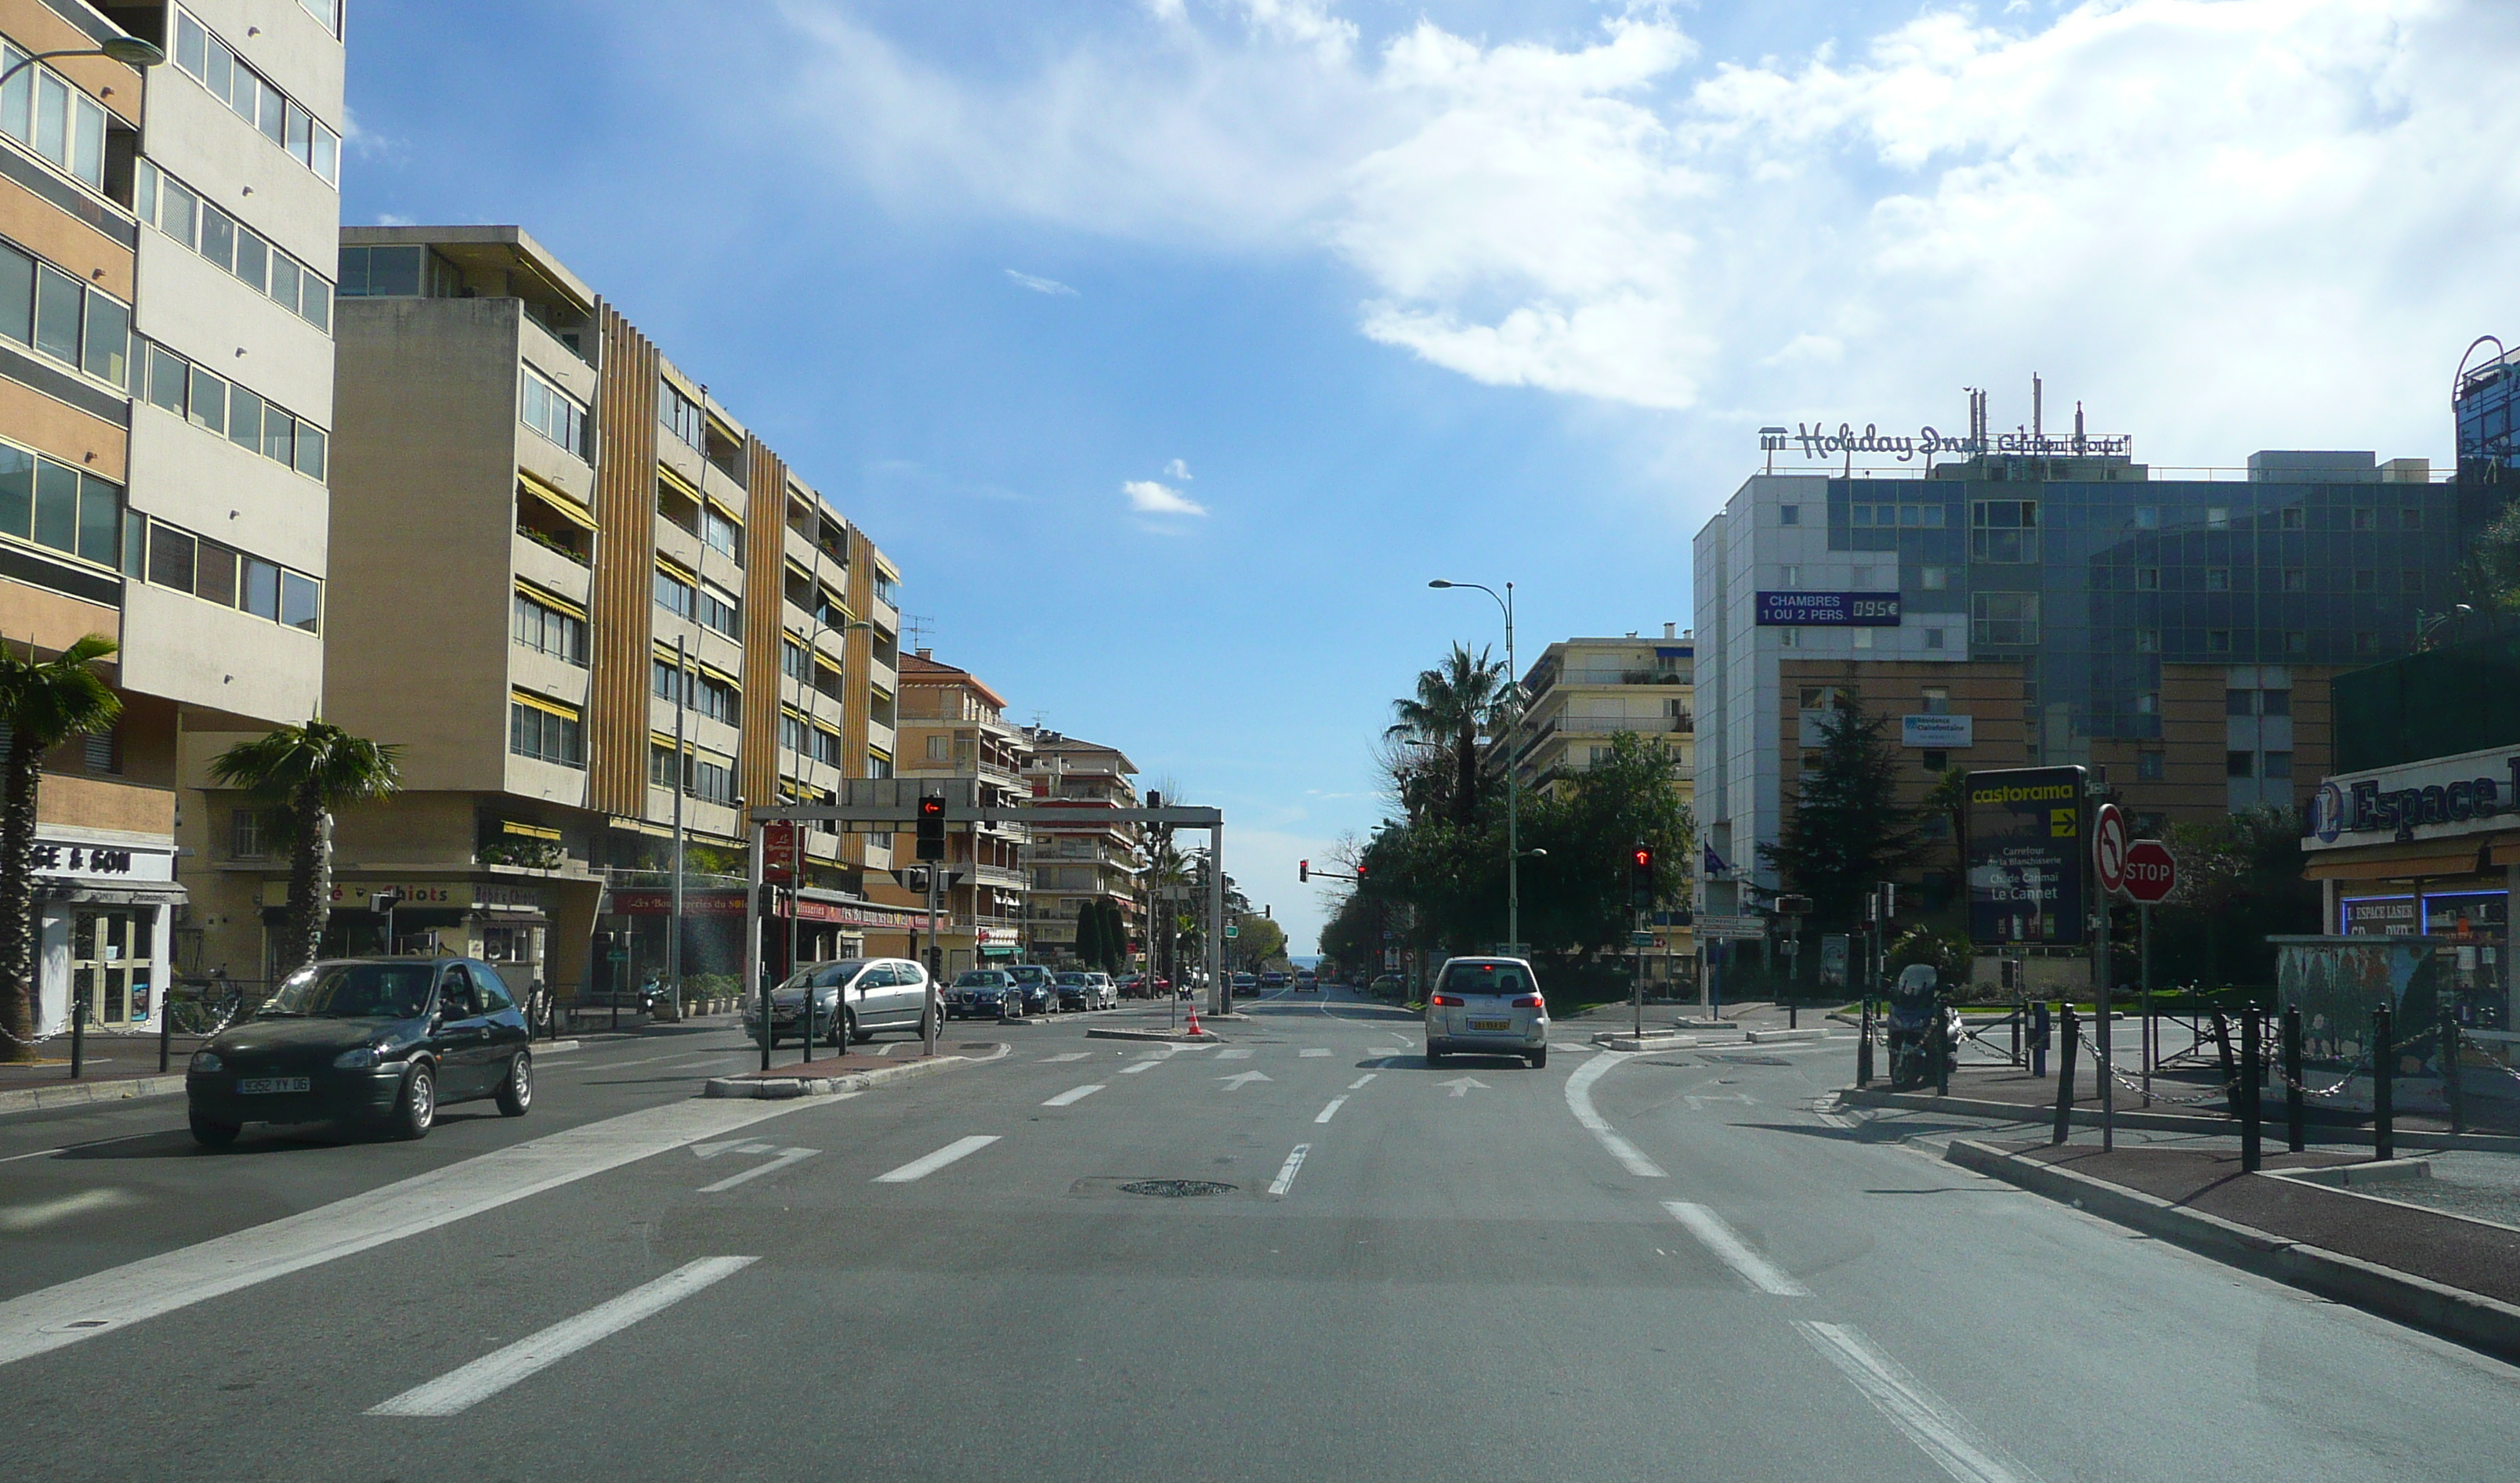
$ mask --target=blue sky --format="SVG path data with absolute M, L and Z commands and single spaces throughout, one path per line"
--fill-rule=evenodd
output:
M 2520 8 L 2479 0 L 2100 0 L 2002 6 L 1335 0 L 656 0 L 641 5 L 359 0 L 351 22 L 347 221 L 517 222 L 535 234 L 717 392 L 896 558 L 939 657 L 979 671 L 1027 718 L 1126 747 L 1146 773 L 1229 811 L 1228 868 L 1309 947 L 1323 905 L 1293 866 L 1379 817 L 1369 756 L 1391 700 L 1456 638 L 1494 642 L 1495 610 L 1476 595 L 1428 593 L 1428 576 L 1517 584 L 1524 662 L 1552 638 L 1688 625 L 1688 537 L 1754 464 L 1764 422 L 1957 423 L 1964 385 L 1994 386 L 1997 423 L 2024 420 L 2031 372 L 2158 464 L 2238 466 L 2255 447 L 2358 447 L 2446 461 L 2449 371 L 2474 334 L 2520 332 L 2508 265 L 2520 209 L 2520 127 L 2505 85 L 2520 58 Z

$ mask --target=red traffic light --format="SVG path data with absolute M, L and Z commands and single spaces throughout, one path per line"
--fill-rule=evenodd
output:
M 931 796 L 922 796 L 918 803 L 918 813 L 921 818 L 941 820 L 945 809 L 944 801 L 941 797 Z
M 1653 851 L 1646 847 L 1639 847 L 1632 851 L 1632 862 L 1635 868 L 1642 871 L 1653 869 Z
M 1309 860 L 1299 860 L 1299 882 L 1308 882 L 1309 876 Z

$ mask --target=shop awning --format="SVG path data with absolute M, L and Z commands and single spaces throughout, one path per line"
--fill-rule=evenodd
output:
M 2305 866 L 2305 877 L 2315 880 L 2367 881 L 2476 876 L 2496 872 L 2520 862 L 2520 833 L 2415 841 L 2324 851 L 2312 854 Z
M 508 836 L 557 842 L 562 838 L 561 830 L 511 820 L 501 820 L 500 832 Z
M 529 472 L 520 471 L 518 475 L 519 487 L 568 520 L 589 531 L 597 529 L 597 522 L 592 513 L 567 493 Z

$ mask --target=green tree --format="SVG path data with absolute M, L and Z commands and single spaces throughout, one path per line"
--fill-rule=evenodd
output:
M 2275 950 L 2265 941 L 2270 934 L 2307 934 L 2320 930 L 2318 886 L 2305 878 L 2299 815 L 2294 810 L 2263 806 L 2207 822 L 2173 824 L 2167 842 L 2177 861 L 2180 884 L 2171 898 L 2153 911 L 2155 983 L 2193 982 L 2272 986 L 2275 976 Z
M 97 666 L 117 650 L 112 639 L 93 634 L 78 639 L 52 660 L 37 660 L 31 649 L 22 657 L 0 645 L 0 719 L 7 727 L 5 794 L 0 794 L 0 1029 L 8 1033 L 0 1059 L 32 1059 L 34 993 L 33 917 L 33 857 L 43 754 L 75 736 L 110 730 L 121 713 L 121 701 Z
M 385 797 L 399 789 L 401 746 L 370 742 L 323 720 L 311 720 L 303 726 L 282 726 L 260 738 L 235 744 L 212 760 L 211 775 L 218 784 L 287 808 L 292 850 L 283 960 L 284 971 L 292 971 L 318 957 L 330 908 L 332 861 L 332 811 L 337 805 Z
M 1897 752 L 1888 740 L 1886 721 L 1869 715 L 1850 696 L 1840 693 L 1822 724 L 1818 765 L 1803 775 L 1796 799 L 1775 843 L 1760 846 L 1762 856 L 1791 891 L 1811 897 L 1817 923 L 1841 930 L 1854 924 L 1864 896 L 1874 883 L 1891 878 L 1916 859 L 1922 848 L 1913 814 L 1899 805 L 1895 789 Z
M 1474 655 L 1457 641 L 1443 666 L 1422 671 L 1418 679 L 1415 697 L 1394 701 L 1396 724 L 1386 730 L 1385 737 L 1437 743 L 1451 750 L 1451 820 L 1459 827 L 1469 828 L 1478 818 L 1480 798 L 1479 738 L 1482 731 L 1501 716 L 1509 687 L 1503 663 L 1492 660 L 1485 647 Z
M 1241 962 L 1256 967 L 1283 958 L 1286 941 L 1284 930 L 1268 916 L 1244 912 L 1236 918 L 1238 935 L 1235 943 L 1236 955 Z
M 1676 758 L 1662 741 L 1631 732 L 1613 733 L 1605 755 L 1557 788 L 1525 801 L 1522 834 L 1526 849 L 1546 849 L 1548 855 L 1527 860 L 1522 869 L 1524 936 L 1540 954 L 1582 960 L 1603 952 L 1624 953 L 1635 920 L 1631 849 L 1642 843 L 1655 855 L 1653 904 L 1662 907 L 1680 899 L 1695 840 L 1693 822 L 1680 795 Z

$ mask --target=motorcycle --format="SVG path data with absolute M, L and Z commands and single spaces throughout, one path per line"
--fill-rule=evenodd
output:
M 1941 1002 L 1935 969 L 1927 966 L 1912 965 L 1905 968 L 1889 992 L 1886 1033 L 1892 1090 L 1911 1090 L 1939 1082 L 1941 1072 L 1956 1056 L 1960 1028 L 1958 1013 Z

